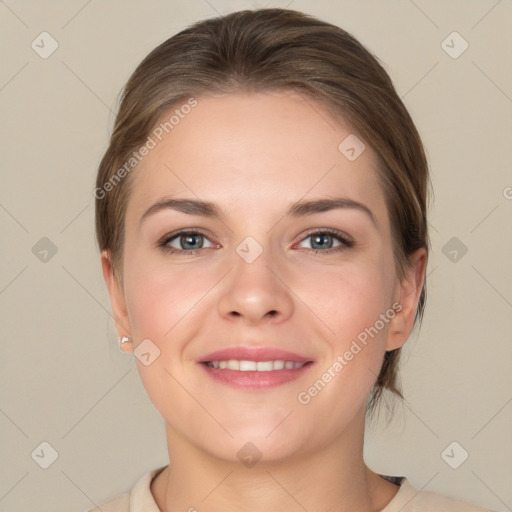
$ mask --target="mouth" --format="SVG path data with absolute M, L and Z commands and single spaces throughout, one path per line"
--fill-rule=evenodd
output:
M 277 371 L 285 369 L 288 370 L 301 368 L 307 364 L 312 363 L 311 361 L 305 362 L 299 362 L 279 360 L 263 361 L 237 360 L 222 360 L 218 361 L 206 361 L 204 364 L 211 368 L 226 370 L 224 369 L 239 371 L 243 372 L 254 371 L 260 372 Z
M 210 354 L 198 362 L 208 376 L 219 383 L 240 389 L 249 390 L 265 389 L 281 385 L 300 378 L 315 363 L 311 359 L 291 352 L 265 347 L 237 347 L 221 350 Z

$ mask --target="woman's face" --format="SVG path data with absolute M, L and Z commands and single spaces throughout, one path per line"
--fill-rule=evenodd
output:
M 138 369 L 148 395 L 175 437 L 215 456 L 231 461 L 253 449 L 245 444 L 251 442 L 268 461 L 318 449 L 334 442 L 344 432 L 360 430 L 366 399 L 378 375 L 385 351 L 402 346 L 410 331 L 419 293 L 417 274 L 401 285 L 395 273 L 388 213 L 375 171 L 376 159 L 368 144 L 364 150 L 347 125 L 335 121 L 322 106 L 293 92 L 198 97 L 196 107 L 180 110 L 179 122 L 161 140 L 153 134 L 154 146 L 136 169 L 126 215 L 122 289 L 111 278 L 111 268 L 104 254 L 103 263 L 115 313 L 134 340 L 135 353 Z M 291 208 L 299 203 L 334 199 L 343 200 L 329 207 Z M 211 202 L 220 215 L 208 215 L 208 207 L 173 204 L 169 201 Z M 237 360 L 251 361 L 237 370 Z M 171 112 L 161 118 L 168 122 Z

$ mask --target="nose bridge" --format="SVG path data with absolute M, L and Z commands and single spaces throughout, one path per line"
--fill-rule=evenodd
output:
M 259 259 L 261 265 L 261 260 L 267 261 L 271 255 L 270 237 L 266 236 L 261 244 L 256 238 L 250 235 L 244 238 L 238 245 L 235 250 L 238 255 L 247 265 L 251 265 Z M 262 241 L 262 236 L 260 235 L 257 237 Z
M 275 263 L 276 258 L 271 247 L 270 237 L 259 235 L 258 237 L 261 243 L 253 236 L 249 235 L 242 240 L 235 249 L 235 254 L 233 258 L 234 269 L 233 281 L 232 285 L 239 285 L 249 293 L 256 293 L 262 296 L 271 293 L 275 293 L 274 275 L 270 270 Z
M 253 236 L 246 236 L 235 248 L 232 260 L 233 267 L 218 304 L 220 314 L 226 317 L 241 316 L 254 323 L 260 321 L 266 316 L 286 318 L 291 314 L 293 307 L 292 299 L 289 292 L 281 279 L 277 277 L 279 271 L 274 270 L 276 258 L 273 252 L 269 235 L 260 235 L 260 241 L 263 237 L 262 244 Z

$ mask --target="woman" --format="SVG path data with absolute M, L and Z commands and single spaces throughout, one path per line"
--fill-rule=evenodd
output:
M 99 167 L 96 189 L 96 226 L 102 265 L 123 352 L 133 353 L 145 390 L 165 422 L 170 464 L 145 474 L 130 492 L 101 504 L 101 511 L 155 512 L 240 510 L 377 511 L 483 511 L 480 507 L 414 488 L 407 478 L 375 474 L 363 461 L 364 421 L 374 413 L 385 389 L 401 398 L 397 377 L 400 350 L 423 313 L 426 295 L 425 276 L 429 247 L 426 212 L 428 168 L 422 144 L 412 121 L 382 66 L 360 43 L 342 29 L 292 10 L 260 9 L 200 22 L 170 38 L 149 54 L 133 73 L 125 88 L 110 143 Z

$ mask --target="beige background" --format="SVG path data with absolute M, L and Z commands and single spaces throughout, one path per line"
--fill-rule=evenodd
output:
M 2 233 L 2 270 L 0 280 L 0 302 L 2 310 L 0 510 L 54 512 L 85 510 L 129 488 L 144 472 L 168 462 L 163 423 L 144 392 L 132 358 L 119 351 L 93 233 L 93 190 L 96 169 L 110 133 L 118 93 L 135 66 L 152 48 L 193 21 L 243 8 L 287 6 L 310 13 L 349 30 L 374 52 L 385 64 L 418 127 L 428 151 L 436 197 L 430 215 L 433 250 L 428 270 L 429 297 L 423 328 L 406 343 L 401 377 L 408 404 L 397 408 L 396 417 L 388 429 L 378 425 L 368 431 L 364 456 L 373 470 L 392 475 L 406 475 L 415 486 L 464 499 L 499 511 L 512 510 L 511 464 L 512 456 L 512 178 L 510 153 L 512 129 L 512 1 L 300 1 L 191 0 L 187 1 L 0 1 L 2 65 L 0 76 L 2 175 L 0 214 Z M 42 31 L 48 31 L 60 46 L 49 58 L 43 60 L 30 46 Z M 470 455 L 458 469 L 452 469 L 442 458 L 443 450 L 456 440 Z M 456 30 L 470 45 L 456 60 L 443 51 L 441 42 Z M 467 253 L 454 262 L 447 256 L 453 236 L 467 247 Z M 39 239 L 48 237 L 58 250 L 43 262 Z M 31 453 L 50 453 L 49 443 L 59 456 L 49 468 L 40 468 L 42 458 Z

